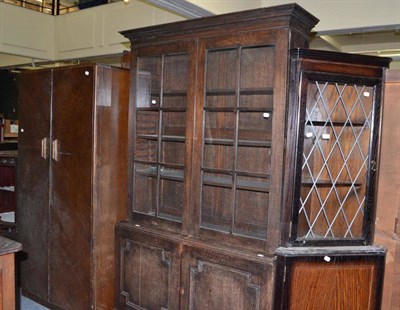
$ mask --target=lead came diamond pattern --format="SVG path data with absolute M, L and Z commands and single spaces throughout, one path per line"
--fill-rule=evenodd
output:
M 366 180 L 370 158 L 369 157 L 369 146 L 372 128 L 373 106 L 373 88 L 362 85 L 353 85 L 333 83 L 321 83 L 316 81 L 310 83 L 307 90 L 304 148 L 302 170 L 302 182 L 300 202 L 298 234 L 300 238 L 317 239 L 335 238 L 340 239 L 357 238 L 361 237 L 366 196 Z

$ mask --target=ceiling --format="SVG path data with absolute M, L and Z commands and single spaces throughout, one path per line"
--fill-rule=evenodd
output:
M 390 57 L 394 60 L 391 65 L 391 69 L 400 69 L 400 25 L 389 25 L 391 26 L 356 29 L 345 29 L 326 32 L 312 33 L 310 44 L 310 48 L 334 51 L 365 54 L 369 55 Z M 184 15 L 190 14 L 186 17 L 196 17 L 211 14 L 194 5 L 184 1 L 174 0 L 142 0 L 153 4 L 157 2 L 157 5 Z M 120 55 L 109 55 L 105 56 L 88 58 L 54 62 L 33 60 L 26 58 L 26 63 L 24 67 L 28 68 L 69 64 L 79 62 L 96 61 L 105 63 L 118 65 L 120 62 Z M 60 0 L 64 5 L 69 6 L 77 3 L 77 0 Z M 8 55 L 0 54 L 0 60 Z M 119 0 L 111 0 L 112 2 Z

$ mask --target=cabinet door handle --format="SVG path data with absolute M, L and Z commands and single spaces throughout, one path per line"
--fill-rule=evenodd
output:
M 41 157 L 45 159 L 47 159 L 49 155 L 48 150 L 48 139 L 49 138 L 45 137 L 41 140 Z
M 58 161 L 58 157 L 59 151 L 58 152 L 59 144 L 59 143 L 57 139 L 55 139 L 54 141 L 53 139 L 52 146 L 52 158 L 54 161 Z
M 370 169 L 374 172 L 376 172 L 377 168 L 377 164 L 376 161 L 372 160 L 370 164 Z

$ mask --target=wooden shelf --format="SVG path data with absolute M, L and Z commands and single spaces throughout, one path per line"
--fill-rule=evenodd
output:
M 243 190 L 262 192 L 269 192 L 270 183 L 266 180 L 267 181 L 251 181 L 237 180 L 236 189 Z M 221 176 L 217 177 L 215 176 L 203 175 L 203 185 L 220 187 L 229 188 L 233 188 L 233 180 L 232 175 Z
M 261 112 L 259 113 L 267 112 L 271 113 L 274 111 L 270 108 L 264 107 L 255 107 L 257 108 L 251 107 L 238 107 L 240 108 L 232 107 L 204 107 L 204 111 L 209 112 L 230 112 L 234 113 L 239 112 Z
M 155 107 L 137 107 L 136 110 L 139 111 L 152 111 L 156 112 L 160 111 L 169 112 L 186 112 L 186 110 L 185 108 L 181 108 L 165 107 L 153 106 Z
M 243 88 L 239 90 L 239 94 L 242 95 L 273 95 L 273 88 Z M 206 95 L 209 96 L 232 96 L 236 95 L 236 89 L 209 89 L 207 90 L 206 91 Z
M 333 186 L 333 182 L 325 180 L 320 180 L 316 182 L 317 187 L 325 187 L 329 188 Z M 335 187 L 351 187 L 353 184 L 352 182 L 346 181 L 339 181 L 335 183 Z M 306 180 L 301 182 L 301 186 L 308 187 L 309 187 L 313 186 L 314 182 L 310 180 Z M 359 188 L 361 188 L 362 184 L 363 183 L 355 183 L 354 182 L 354 187 Z
M 185 140 L 186 140 L 184 136 L 166 135 L 162 135 L 161 137 L 161 141 L 172 142 L 185 142 Z M 141 135 L 137 135 L 138 140 L 139 139 L 148 140 L 158 140 L 158 135 L 145 135 L 139 134 Z
M 346 126 L 361 127 L 365 125 L 365 122 L 354 122 L 348 121 L 350 122 L 334 121 L 329 121 L 325 120 L 323 121 L 307 121 L 306 124 L 308 126 L 315 126 L 319 127 L 323 126 L 330 127 L 335 126 L 333 127 L 339 126 L 341 127 Z
M 187 96 L 187 90 L 172 90 L 170 91 L 166 91 L 161 94 L 165 97 L 183 97 Z
M 266 148 L 270 148 L 271 146 L 271 142 L 269 141 L 265 141 L 245 140 L 238 140 L 238 146 L 257 147 Z M 204 143 L 208 145 L 219 145 L 234 146 L 234 140 L 232 139 L 224 139 L 208 138 L 204 138 Z

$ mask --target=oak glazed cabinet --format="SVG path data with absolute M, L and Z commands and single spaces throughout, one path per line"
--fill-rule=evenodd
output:
M 89 64 L 31 71 L 21 73 L 19 110 L 20 130 L 19 135 L 18 196 L 18 239 L 23 245 L 23 255 L 19 263 L 20 286 L 23 294 L 52 309 L 109 309 L 113 308 L 114 292 L 114 227 L 116 222 L 126 218 L 126 179 L 129 70 L 100 65 Z
M 387 62 L 367 57 L 344 66 L 348 70 L 333 72 L 330 68 L 338 66 L 341 60 L 330 64 L 321 62 L 313 76 L 327 78 L 330 92 L 324 98 L 327 112 L 323 113 L 323 106 L 318 106 L 320 119 L 303 107 L 306 101 L 313 107 L 318 94 L 314 86 L 310 86 L 310 98 L 300 105 L 295 95 L 306 80 L 300 80 L 289 51 L 294 48 L 293 53 L 314 53 L 300 48 L 308 47 L 309 33 L 318 20 L 296 4 L 290 4 L 126 31 L 122 32 L 132 43 L 129 139 L 129 219 L 116 225 L 116 284 L 115 305 L 119 309 L 279 309 L 289 306 L 282 301 L 290 299 L 287 288 L 289 249 L 296 248 L 295 257 L 306 256 L 312 262 L 312 250 L 320 254 L 341 252 L 334 246 L 364 246 L 372 242 L 371 234 L 359 226 L 372 228 L 374 180 L 369 164 L 377 158 L 368 156 L 377 144 L 381 74 Z M 313 126 L 311 130 L 322 150 L 321 134 L 335 145 L 345 143 L 328 131 L 328 126 L 349 128 L 357 132 L 366 130 L 366 138 L 356 138 L 357 153 L 363 152 L 358 182 L 352 179 L 350 168 L 347 177 L 336 171 L 344 180 L 321 179 L 317 164 L 325 168 L 330 161 L 315 163 L 308 176 L 301 170 L 304 148 L 314 149 L 311 144 L 303 147 L 305 140 L 301 131 Z M 308 200 L 302 196 L 310 187 L 314 192 L 321 182 L 324 190 L 334 187 L 331 191 L 339 192 L 346 186 L 353 191 L 361 189 L 356 210 L 349 211 L 352 215 L 360 213 L 351 229 L 331 220 L 328 225 L 318 222 L 318 214 L 336 206 L 335 200 L 318 208 L 319 199 Z M 344 120 L 335 119 L 329 102 L 336 99 L 336 105 L 343 97 L 360 105 L 360 93 L 369 92 L 369 108 L 360 107 L 355 114 L 347 110 L 347 103 L 341 103 Z M 368 86 L 365 91 L 351 88 L 339 96 L 334 94 L 335 84 L 350 82 Z M 311 63 L 331 58 L 345 59 L 348 55 L 318 52 Z M 364 254 L 384 256 L 384 249 L 367 247 L 359 250 Z M 337 193 L 342 201 L 350 194 Z M 364 116 L 367 124 L 359 126 Z M 330 123 L 323 125 L 327 114 Z M 346 131 L 345 140 L 349 139 L 350 132 Z M 329 253 L 329 245 L 336 249 Z M 300 299 L 309 298 L 305 293 Z M 303 254 L 304 247 L 310 250 Z M 342 204 L 340 210 L 347 208 Z

